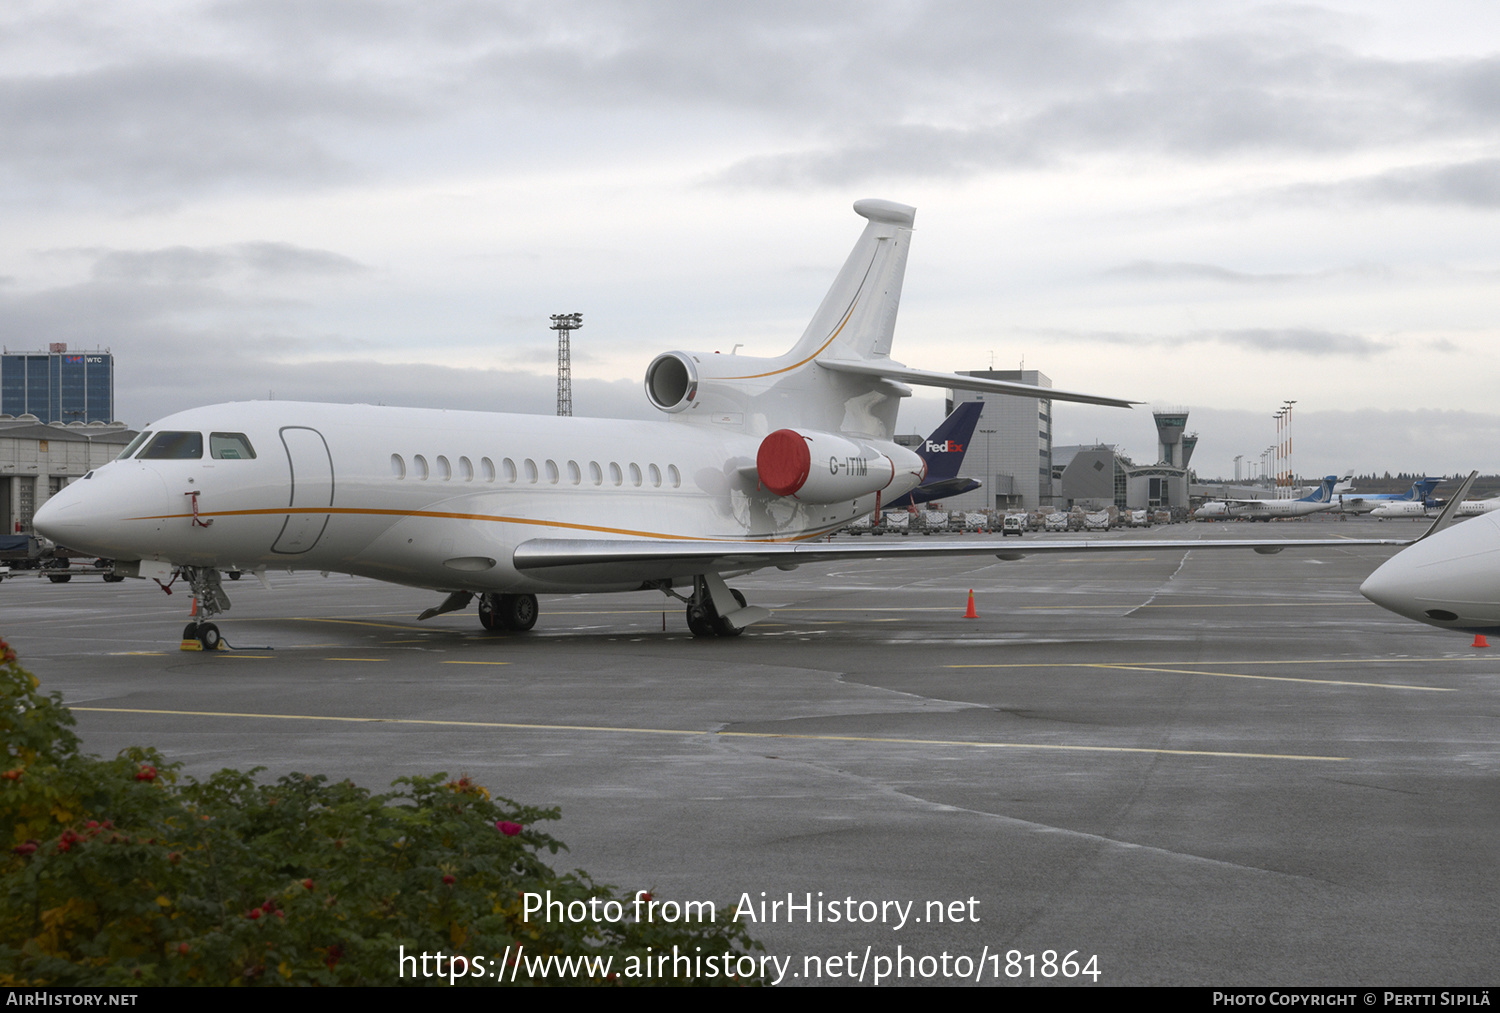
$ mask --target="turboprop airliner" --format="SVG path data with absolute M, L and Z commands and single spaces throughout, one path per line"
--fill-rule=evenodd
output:
M 443 595 L 420 619 L 477 605 L 479 621 L 489 631 L 525 631 L 538 621 L 537 594 L 656 590 L 684 602 L 688 628 L 697 636 L 734 636 L 770 614 L 727 586 L 726 578 L 767 567 L 791 569 L 805 562 L 899 556 L 993 555 L 1010 560 L 1033 552 L 1111 549 L 1240 547 L 1275 553 L 1289 542 L 1036 541 L 1023 549 L 980 541 L 894 546 L 819 541 L 852 520 L 919 487 L 925 475 L 921 457 L 893 441 L 898 406 L 911 384 L 1123 407 L 1131 401 L 908 367 L 890 357 L 915 209 L 887 201 L 862 199 L 853 206 L 867 224 L 801 338 L 783 355 L 765 358 L 674 350 L 657 355 L 645 371 L 645 395 L 664 416 L 653 422 L 294 402 L 240 402 L 183 411 L 146 427 L 118 458 L 59 491 L 34 515 L 35 529 L 63 546 L 115 560 L 115 574 L 188 584 L 201 607 L 183 634 L 183 647 L 221 648 L 220 630 L 210 619 L 230 608 L 220 571 L 315 570 L 355 574 L 427 589 Z M 1305 540 L 1297 545 L 1351 544 L 1350 540 Z
M 1382 494 L 1358 493 L 1346 490 L 1336 494 L 1335 501 L 1340 512 L 1357 514 L 1372 513 L 1384 505 L 1400 503 L 1408 503 L 1417 504 L 1423 507 L 1430 505 L 1433 490 L 1444 480 L 1440 478 L 1428 477 L 1415 481 L 1407 492 Z
M 1331 493 L 1338 476 L 1326 476 L 1318 488 L 1307 496 L 1294 500 L 1252 499 L 1230 499 L 1206 504 L 1194 513 L 1196 519 L 1243 519 L 1268 521 L 1275 518 L 1299 517 L 1332 509 Z

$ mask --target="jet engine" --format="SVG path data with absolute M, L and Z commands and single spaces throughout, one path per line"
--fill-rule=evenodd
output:
M 782 429 L 771 433 L 762 440 L 757 453 L 757 473 L 762 486 L 778 496 L 791 496 L 803 502 L 822 504 L 854 499 L 886 490 L 902 472 L 916 479 L 903 483 L 902 493 L 919 483 L 925 472 L 925 465 L 917 454 L 893 444 L 878 447 L 833 434 Z

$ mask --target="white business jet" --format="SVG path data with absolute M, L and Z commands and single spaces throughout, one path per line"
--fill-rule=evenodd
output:
M 525 631 L 538 620 L 537 593 L 615 592 L 654 589 L 685 602 L 688 627 L 697 636 L 732 636 L 770 614 L 727 586 L 725 578 L 764 568 L 847 558 L 992 554 L 1010 560 L 1035 551 L 1143 548 L 1140 542 L 1059 542 L 1018 548 L 974 541 L 903 546 L 819 542 L 820 538 L 912 490 L 924 479 L 922 459 L 893 441 L 897 409 L 912 384 L 1124 407 L 1135 402 L 907 367 L 889 358 L 915 209 L 888 201 L 862 200 L 853 207 L 868 223 L 801 339 L 784 355 L 769 358 L 676 351 L 659 354 L 645 370 L 645 393 L 664 418 L 651 422 L 289 402 L 234 402 L 177 413 L 147 427 L 118 458 L 58 492 L 35 514 L 35 529 L 66 547 L 116 560 L 115 573 L 169 583 L 180 575 L 201 604 L 199 616 L 184 632 L 184 646 L 220 647 L 220 631 L 209 619 L 231 607 L 219 571 L 316 570 L 355 574 L 438 591 L 446 597 L 419 618 L 462 609 L 475 599 L 485 629 Z M 1239 541 L 1232 545 L 1274 553 L 1288 543 Z M 1195 541 L 1149 543 L 1154 549 L 1215 547 Z
M 1483 634 L 1500 634 L 1500 512 L 1490 512 L 1461 525 L 1450 527 L 1478 473 L 1472 473 L 1455 494 L 1426 534 L 1375 570 L 1359 590 L 1374 603 L 1413 620 L 1441 628 Z

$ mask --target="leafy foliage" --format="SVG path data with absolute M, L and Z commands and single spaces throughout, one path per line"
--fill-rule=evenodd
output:
M 522 895 L 548 893 L 558 902 L 615 899 L 632 912 L 631 899 L 579 872 L 558 874 L 541 859 L 565 847 L 534 827 L 560 814 L 495 798 L 465 777 L 449 780 L 445 774 L 399 779 L 392 793 L 374 795 L 350 782 L 293 774 L 263 785 L 252 772 L 225 770 L 199 783 L 152 749 L 130 748 L 111 761 L 83 754 L 60 695 L 46 696 L 0 640 L 0 985 L 346 984 L 449 983 L 449 977 L 421 977 L 414 961 L 402 973 L 397 953 L 481 955 L 498 971 L 508 947 L 523 946 L 526 955 L 613 956 L 618 970 L 628 959 L 673 948 L 737 955 L 760 949 L 738 924 L 685 925 L 633 920 L 528 921 Z M 605 979 L 537 977 L 534 984 L 630 984 L 629 975 Z M 746 979 L 722 978 L 701 983 L 744 984 Z

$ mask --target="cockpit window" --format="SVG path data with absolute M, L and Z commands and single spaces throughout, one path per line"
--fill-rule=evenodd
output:
M 116 460 L 123 460 L 128 458 L 134 454 L 141 446 L 141 445 L 154 434 L 150 431 L 145 431 L 138 434 L 117 457 Z
M 201 459 L 203 455 L 203 438 L 200 432 L 169 432 L 160 432 L 139 455 L 139 460 L 168 460 Z
M 254 459 L 256 455 L 247 437 L 239 433 L 210 433 L 210 452 L 213 459 L 231 460 Z

